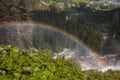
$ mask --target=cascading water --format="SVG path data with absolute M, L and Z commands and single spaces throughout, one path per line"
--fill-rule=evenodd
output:
M 119 60 L 118 58 L 116 63 L 112 63 L 113 58 L 111 59 L 107 59 L 108 58 L 112 56 L 117 56 L 115 55 L 110 55 L 101 57 L 96 53 L 92 52 L 89 48 L 86 48 L 86 45 L 82 43 L 83 42 L 77 40 L 75 37 L 68 34 L 63 31 L 50 26 L 48 26 L 37 24 L 17 23 L 18 24 L 14 23 L 15 24 L 1 24 L 0 27 L 0 43 L 7 44 L 9 44 L 17 47 L 30 49 L 31 48 L 37 48 L 46 49 L 46 48 L 50 50 L 54 53 L 53 56 L 54 59 L 57 58 L 56 53 L 58 53 L 58 55 L 64 56 L 66 60 L 67 59 L 70 58 L 76 61 L 76 63 L 80 64 L 83 70 L 89 69 L 93 68 L 102 69 L 102 71 L 106 71 L 108 69 L 114 69 L 112 70 L 120 69 L 120 64 L 118 60 Z M 107 61 L 103 59 L 105 59 L 109 60 L 108 61 L 107 67 L 104 68 L 102 62 Z M 115 44 L 112 46 L 116 46 Z
M 115 38 L 108 38 L 105 42 L 103 49 L 104 50 L 104 54 L 105 54 L 102 58 L 107 62 L 108 66 L 102 69 L 102 71 L 105 71 L 109 69 L 116 70 L 120 70 L 120 53 L 119 55 L 120 51 L 120 41 L 117 35 Z
M 34 24 L 22 24 L 18 23 L 20 24 L 1 24 L 0 27 L 0 43 L 7 44 L 8 44 L 22 48 L 40 48 L 44 49 L 48 48 L 50 50 L 54 52 L 52 53 L 57 53 L 66 57 L 64 58 L 70 58 L 74 60 L 76 60 L 77 63 L 80 64 L 83 69 L 87 69 L 94 68 L 100 69 L 104 67 L 103 66 L 99 60 L 94 56 L 94 54 L 85 47 L 84 44 L 81 43 L 71 36 L 60 30 L 50 27 L 42 25 Z
M 7 25 L 3 24 L 4 25 L 0 25 L 0 43 L 7 44 L 8 44 L 19 47 L 24 48 L 31 48 L 32 46 L 32 41 L 31 43 L 32 39 L 32 31 L 33 33 L 32 29 L 33 31 L 32 26 L 20 24 L 11 24 Z M 30 27 L 25 27 L 25 26 L 29 26 Z

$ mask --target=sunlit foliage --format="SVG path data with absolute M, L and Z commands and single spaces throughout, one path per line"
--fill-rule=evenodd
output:
M 74 63 L 73 62 L 75 61 L 68 60 L 70 61 L 65 61 L 64 58 L 58 57 L 58 59 L 54 60 L 51 55 L 52 53 L 48 50 L 35 49 L 25 50 L 10 46 L 11 45 L 4 46 L 6 45 L 0 45 L 0 76 L 0 80 L 120 80 L 120 71 L 114 71 L 110 70 L 104 73 L 97 70 L 91 70 L 83 71 Z

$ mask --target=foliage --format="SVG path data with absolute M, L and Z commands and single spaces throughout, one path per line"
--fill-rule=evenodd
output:
M 114 35 L 118 35 L 116 36 L 120 35 L 120 17 L 119 13 L 115 13 L 113 16 L 112 23 L 110 27 L 110 31 L 108 32 L 111 32 L 112 38 Z
M 95 10 L 94 8 L 88 7 L 87 8 L 86 3 L 82 3 L 82 2 L 78 4 L 75 4 L 76 6 L 69 8 L 68 8 L 61 12 L 58 12 L 55 6 L 51 6 L 48 8 L 50 9 L 45 11 L 41 10 L 34 10 L 30 13 L 32 13 L 32 20 L 34 21 L 41 22 L 45 23 L 52 24 L 60 28 L 61 29 L 66 30 L 64 31 L 69 32 L 73 34 L 81 39 L 87 44 L 95 50 L 99 52 L 100 52 L 101 48 L 101 43 L 103 43 L 103 37 L 104 37 L 103 33 L 107 34 L 111 33 L 111 31 L 109 32 L 110 27 L 111 29 L 112 18 L 113 14 L 117 12 L 119 13 L 120 9 L 120 8 L 115 9 L 107 11 L 108 10 Z M 93 7 L 97 5 L 98 7 L 97 3 L 96 5 L 93 5 Z M 118 32 L 118 29 L 117 31 L 115 30 L 114 32 Z M 109 8 L 111 6 L 110 4 Z M 53 0 L 55 1 L 57 0 Z
M 43 50 L 39 49 L 39 50 L 34 49 L 28 50 L 22 50 L 18 48 L 10 46 L 11 45 L 6 46 L 2 45 L 0 47 L 0 71 L 1 77 L 0 75 L 0 80 L 20 80 L 18 79 L 24 80 L 28 79 L 29 80 L 53 80 L 70 79 L 74 79 L 79 80 L 77 79 L 82 79 L 83 74 L 79 72 L 82 70 L 79 70 L 74 67 L 72 67 L 72 63 L 71 62 L 62 60 L 62 58 L 58 58 L 57 60 L 53 60 L 51 57 L 51 52 L 47 50 Z M 77 75 L 78 74 L 80 75 Z
M 29 17 L 30 8 L 29 10 L 29 0 L 0 0 L 0 19 L 1 23 L 3 21 L 18 21 L 31 19 Z
M 51 24 L 55 25 L 59 28 L 65 30 L 63 31 L 69 32 L 75 35 L 76 36 L 77 36 L 90 46 L 95 49 L 97 49 L 101 43 L 102 39 L 102 35 L 98 29 L 97 26 L 92 24 L 87 21 L 85 17 L 79 16 L 79 15 L 77 16 L 73 14 L 74 15 L 68 15 L 71 14 L 66 12 L 56 13 L 58 12 L 54 9 L 51 9 L 51 11 L 40 11 L 42 10 L 34 11 L 32 13 L 32 17 L 33 21 L 42 22 Z M 66 19 L 67 17 L 71 19 L 67 20 Z M 56 19 L 57 18 L 59 19 Z
M 11 45 L 2 45 L 1 43 L 0 48 L 0 80 L 34 80 L 120 80 L 120 71 L 113 71 L 109 70 L 109 71 L 103 73 L 97 70 L 95 70 L 81 71 L 81 70 L 77 65 L 73 63 L 74 62 L 70 60 L 68 61 L 64 61 L 64 58 L 59 57 L 55 60 L 50 57 L 52 57 L 51 55 L 52 53 L 48 50 L 43 50 L 39 49 L 37 50 L 35 49 L 25 50 L 10 46 Z

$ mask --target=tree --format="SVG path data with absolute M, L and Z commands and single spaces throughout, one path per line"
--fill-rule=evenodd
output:
M 119 35 L 120 37 L 120 17 L 118 13 L 115 13 L 113 17 L 112 25 L 111 26 L 109 32 L 111 37 L 118 36 Z
M 0 21 L 17 21 L 24 20 L 28 20 L 30 10 L 29 9 L 29 5 L 28 1 L 30 0 L 0 0 Z
M 30 20 L 30 13 L 29 15 L 30 11 L 30 7 L 29 9 L 30 5 L 29 6 L 30 2 L 29 1 L 31 0 L 20 0 L 19 5 L 20 15 L 22 20 Z

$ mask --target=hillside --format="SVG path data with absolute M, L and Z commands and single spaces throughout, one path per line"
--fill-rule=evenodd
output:
M 113 1 L 107 0 L 0 0 L 0 80 L 120 80 L 120 7 L 119 0 L 111 0 Z M 105 61 L 105 65 L 100 63 L 100 70 L 93 69 L 88 69 L 88 68 L 84 70 L 82 67 L 90 67 L 89 63 L 95 67 L 95 65 L 99 65 L 97 61 L 101 63 Z M 84 64 L 86 60 L 86 65 L 81 65 L 80 61 Z M 58 56 L 59 54 L 63 54 L 63 56 Z M 75 53 L 79 53 L 76 56 Z
M 108 70 L 107 72 L 103 72 L 96 70 L 89 70 L 83 71 L 79 68 L 78 67 L 73 61 L 67 60 L 69 61 L 65 61 L 64 58 L 58 57 L 56 60 L 52 59 L 51 55 L 52 53 L 48 50 L 44 50 L 38 49 L 40 50 L 35 49 L 25 50 L 14 47 L 13 47 L 10 45 L 4 45 L 0 44 L 0 76 L 0 80 L 28 80 L 26 79 L 31 80 L 62 80 L 60 79 L 65 80 L 67 79 L 72 80 L 106 80 L 119 80 L 120 78 L 120 71 L 115 70 L 117 71 Z

